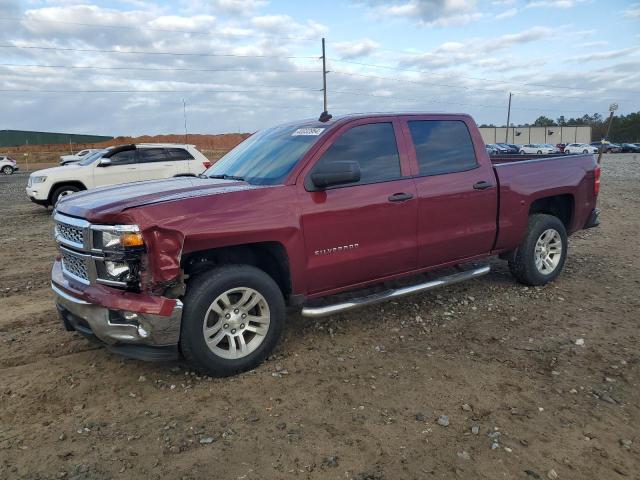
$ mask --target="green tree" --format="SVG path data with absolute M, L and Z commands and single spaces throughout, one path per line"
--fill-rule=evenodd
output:
M 556 123 L 551 119 L 545 116 L 539 116 L 534 122 L 534 126 L 556 126 Z

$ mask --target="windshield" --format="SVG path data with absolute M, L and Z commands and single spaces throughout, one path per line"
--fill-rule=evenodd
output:
M 99 158 L 105 153 L 109 150 L 107 149 L 102 149 L 104 150 L 100 150 L 88 155 L 79 162 L 78 163 L 79 165 L 84 166 L 91 164 L 94 161 Z
M 203 174 L 209 177 L 225 177 L 242 179 L 252 184 L 263 185 L 273 185 L 281 183 L 297 162 L 309 149 L 327 129 L 323 128 L 300 128 L 299 126 L 285 125 L 267 129 L 254 134 L 225 155 Z

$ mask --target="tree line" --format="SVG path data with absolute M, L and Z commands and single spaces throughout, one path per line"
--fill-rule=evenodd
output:
M 526 123 L 516 127 L 577 126 L 592 126 L 592 139 L 597 140 L 604 138 L 606 134 L 608 122 L 608 116 L 605 117 L 598 113 L 592 115 L 586 114 L 584 116 L 576 118 L 567 118 L 563 115 L 554 120 L 546 116 L 539 116 L 532 124 Z M 624 115 L 614 116 L 613 119 L 608 139 L 613 142 L 640 142 L 640 112 Z M 496 125 L 481 125 L 481 127 L 493 127 Z M 517 126 L 512 124 L 509 126 Z

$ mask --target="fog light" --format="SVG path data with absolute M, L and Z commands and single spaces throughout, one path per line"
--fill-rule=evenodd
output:
M 119 278 L 129 273 L 130 270 L 128 265 L 125 263 L 106 261 L 105 264 L 106 271 L 108 275 L 115 278 Z

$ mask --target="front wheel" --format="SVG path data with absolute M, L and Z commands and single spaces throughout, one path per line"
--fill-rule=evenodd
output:
M 65 185 L 67 186 L 62 186 L 56 189 L 53 193 L 51 199 L 51 204 L 55 207 L 59 200 L 80 190 L 81 189 L 77 187 L 72 185 Z
M 263 271 L 248 265 L 226 265 L 199 276 L 190 283 L 184 301 L 184 310 L 181 328 L 180 348 L 186 360 L 202 373 L 216 377 L 230 376 L 256 367 L 273 351 L 284 329 L 286 312 L 283 295 L 275 281 Z
M 541 155 L 539 154 L 542 154 L 542 151 L 540 150 L 538 150 L 537 153 L 537 154 Z
M 554 280 L 560 273 L 566 260 L 567 250 L 567 236 L 565 227 L 561 220 L 555 216 L 544 214 L 534 214 L 529 217 L 529 225 L 524 239 L 509 262 L 510 271 L 519 282 L 533 286 L 546 284 Z
M 5 175 L 9 175 L 13 174 L 14 171 L 12 167 L 7 165 L 8 166 L 3 167 L 2 169 L 2 173 Z

